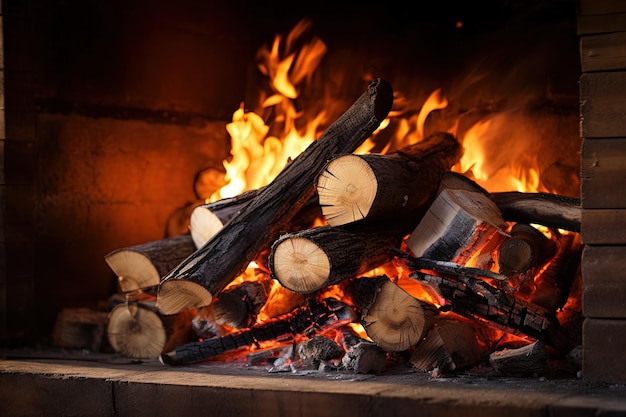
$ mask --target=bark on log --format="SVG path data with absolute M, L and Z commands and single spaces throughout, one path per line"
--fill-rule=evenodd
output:
M 442 132 L 437 132 L 417 143 L 387 155 L 378 154 L 346 155 L 337 156 L 328 163 L 316 181 L 319 200 L 324 217 L 329 225 L 336 226 L 364 219 L 375 220 L 404 215 L 431 202 L 437 190 L 443 174 L 448 171 L 459 161 L 462 149 L 459 143 L 452 135 Z
M 188 308 L 205 306 L 211 303 L 213 296 L 222 290 L 247 267 L 260 250 L 278 237 L 282 228 L 297 212 L 315 192 L 314 180 L 328 160 L 334 155 L 352 152 L 373 133 L 387 115 L 393 103 L 393 90 L 385 80 L 379 79 L 370 83 L 366 92 L 336 121 L 302 153 L 286 166 L 284 170 L 251 201 L 206 244 L 186 259 L 163 279 L 159 286 L 157 304 L 165 314 L 173 314 Z
M 348 281 L 344 287 L 345 292 L 361 315 L 361 322 L 369 338 L 387 352 L 400 352 L 415 346 L 434 324 L 434 319 L 438 313 L 436 307 L 413 297 L 393 282 L 385 275 L 371 278 L 359 278 Z
M 282 286 L 297 293 L 308 294 L 330 285 L 336 284 L 344 280 L 357 277 L 393 259 L 392 248 L 400 247 L 403 237 L 411 229 L 388 223 L 372 223 L 360 221 L 354 223 L 333 227 L 328 225 L 284 235 L 274 242 L 269 258 L 269 265 L 272 277 L 280 282 Z
M 200 248 L 222 229 L 223 226 L 234 217 L 252 200 L 259 194 L 263 188 L 247 191 L 237 196 L 223 199 L 196 207 L 191 214 L 189 227 L 196 249 Z M 285 227 L 284 232 L 303 229 L 310 227 L 314 224 L 315 220 L 323 218 L 321 209 L 318 203 L 318 197 L 315 195 L 311 197 Z
M 507 349 L 492 353 L 489 357 L 489 361 L 496 371 L 504 375 L 521 377 L 536 376 L 544 376 L 548 370 L 548 354 L 545 344 L 541 341 L 536 341 L 523 347 L 515 349 Z
M 130 292 L 158 286 L 162 278 L 196 250 L 190 234 L 176 236 L 118 249 L 105 255 L 105 260 L 109 266 L 118 278 L 120 292 Z
M 512 222 L 529 223 L 538 224 L 553 228 L 557 228 L 574 232 L 580 232 L 580 228 L 582 212 L 579 199 L 555 194 L 545 193 L 501 192 L 491 194 L 491 200 L 497 205 L 505 219 Z

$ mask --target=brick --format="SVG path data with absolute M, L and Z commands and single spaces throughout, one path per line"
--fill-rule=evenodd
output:
M 623 348 L 626 344 L 626 320 L 614 319 L 600 319 L 586 318 L 583 323 L 583 362 L 582 367 L 584 379 L 592 381 L 599 381 L 617 383 L 626 383 L 626 362 L 623 356 Z

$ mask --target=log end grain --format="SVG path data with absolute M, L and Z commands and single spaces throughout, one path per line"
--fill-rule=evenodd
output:
M 191 281 L 173 279 L 162 282 L 159 287 L 157 298 L 157 306 L 162 313 L 168 315 L 175 314 L 187 309 L 204 307 L 211 304 L 213 296 L 208 290 L 201 285 Z

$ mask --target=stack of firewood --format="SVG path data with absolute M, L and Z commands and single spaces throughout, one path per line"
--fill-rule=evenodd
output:
M 114 251 L 104 258 L 118 277 L 125 300 L 109 315 L 108 336 L 117 351 L 128 356 L 158 357 L 166 364 L 194 363 L 244 348 L 260 350 L 270 341 L 274 346 L 298 343 L 297 349 L 287 349 L 290 356 L 309 366 L 334 365 L 361 372 L 382 372 L 386 355 L 395 352 L 410 353 L 410 363 L 419 370 L 445 372 L 474 367 L 488 359 L 497 371 L 512 373 L 544 373 L 549 353 L 564 356 L 579 345 L 577 305 L 570 313 L 567 301 L 575 293 L 580 259 L 580 211 L 577 199 L 543 193 L 489 193 L 465 176 L 450 171 L 462 156 L 462 147 L 452 135 L 440 131 L 393 153 L 358 155 L 351 153 L 378 128 L 392 106 L 392 87 L 377 79 L 349 110 L 264 188 L 195 208 L 189 234 Z M 158 327 L 161 335 L 150 351 L 137 352 L 137 346 L 145 344 L 145 329 Z M 258 266 L 254 279 L 241 279 L 242 274 L 253 260 Z M 154 290 L 150 305 L 133 297 Z M 349 331 L 351 324 L 360 324 L 367 335 L 358 336 Z M 429 292 L 433 297 L 418 297 L 414 286 Z M 543 226 L 550 232 L 545 234 L 530 224 Z

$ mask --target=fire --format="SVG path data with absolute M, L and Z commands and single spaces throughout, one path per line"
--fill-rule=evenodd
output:
M 223 162 L 226 172 L 226 184 L 214 193 L 209 200 L 213 201 L 238 195 L 247 190 L 258 189 L 270 183 L 290 161 L 301 153 L 322 133 L 333 103 L 323 103 L 318 114 L 310 114 L 298 108 L 296 101 L 305 87 L 311 83 L 312 77 L 326 52 L 326 46 L 318 37 L 303 39 L 311 26 L 311 21 L 303 20 L 285 37 L 277 35 L 270 47 L 261 48 L 257 56 L 260 61 L 258 68 L 267 79 L 268 91 L 260 92 L 259 103 L 254 110 L 246 110 L 244 103 L 233 113 L 232 121 L 226 126 L 231 139 L 231 158 Z M 547 191 L 542 184 L 536 153 L 532 152 L 534 140 L 523 136 L 528 131 L 514 132 L 510 123 L 512 112 L 502 112 L 484 117 L 463 132 L 459 131 L 458 120 L 447 125 L 447 131 L 457 137 L 464 149 L 462 158 L 453 171 L 466 175 L 491 192 L 504 191 L 538 192 Z M 448 107 L 448 100 L 439 88 L 431 93 L 417 112 L 408 110 L 413 104 L 396 91 L 397 104 L 379 128 L 378 133 L 393 126 L 394 131 L 387 135 L 389 141 L 382 146 L 370 138 L 354 153 L 366 153 L 378 146 L 377 152 L 384 154 L 421 141 L 425 135 L 425 125 L 431 115 Z M 372 271 L 367 275 L 387 274 L 413 296 L 439 307 L 444 303 L 437 294 L 409 277 L 401 267 L 389 264 Z M 302 301 L 302 297 L 284 291 L 277 282 L 272 282 L 267 302 L 256 319 L 261 322 L 288 311 Z M 247 280 L 259 279 L 261 267 L 253 262 L 246 272 L 230 285 L 233 286 Z M 325 291 L 324 296 L 342 297 L 341 290 L 333 285 Z M 357 333 L 366 339 L 366 333 L 360 325 L 353 324 Z M 501 331 L 496 338 L 516 338 Z M 315 225 L 323 225 L 323 220 L 319 219 Z M 267 120 L 261 115 L 272 115 Z

